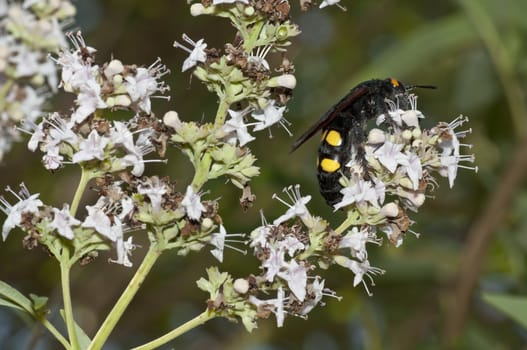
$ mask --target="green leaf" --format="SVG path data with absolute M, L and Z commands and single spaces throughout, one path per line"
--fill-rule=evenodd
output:
M 485 301 L 509 317 L 521 324 L 523 327 L 527 328 L 527 297 L 523 296 L 518 296 L 502 294 L 496 294 L 484 293 L 482 297 L 484 301 Z
M 13 287 L 2 281 L 0 281 L 0 303 L 1 305 L 19 309 L 26 312 L 32 316 L 36 318 L 33 308 L 31 300 L 25 296 Z
M 49 313 L 49 309 L 47 307 L 48 297 L 40 296 L 30 293 L 30 297 L 32 301 L 33 309 L 36 315 L 40 318 L 46 317 L 44 316 Z
M 15 303 L 4 299 L 0 299 L 0 306 L 4 306 L 17 309 L 21 311 L 25 311 L 25 309 L 24 309 L 17 304 Z
M 88 348 L 91 342 L 91 340 L 81 327 L 79 326 L 75 320 L 73 320 L 76 334 L 80 349 L 84 350 Z M 60 311 L 61 316 L 65 323 L 65 316 L 64 311 L 62 308 Z

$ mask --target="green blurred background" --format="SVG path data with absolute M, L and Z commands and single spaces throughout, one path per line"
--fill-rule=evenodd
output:
M 288 316 L 284 327 L 277 330 L 274 319 L 263 320 L 251 335 L 240 325 L 216 319 L 169 344 L 163 349 L 249 349 L 253 350 L 310 349 L 514 349 L 527 348 L 527 332 L 480 300 L 482 292 L 505 292 L 526 295 L 527 197 L 524 178 L 527 158 L 525 94 L 527 90 L 527 0 L 408 1 L 341 1 L 348 11 L 344 12 L 335 7 L 301 13 L 293 0 L 293 18 L 303 31 L 287 54 L 295 64 L 298 83 L 286 117 L 292 124 L 291 129 L 297 137 L 356 83 L 366 79 L 394 77 L 408 83 L 437 85 L 440 89 L 419 91 L 419 108 L 426 114 L 428 127 L 439 121 L 449 121 L 461 114 L 468 115 L 473 132 L 466 142 L 474 144 L 479 174 L 460 169 L 454 188 L 450 191 L 445 179 L 413 219 L 418 222 L 411 228 L 423 235 L 418 239 L 408 234 L 403 246 L 370 247 L 370 263 L 387 270 L 386 275 L 377 278 L 372 298 L 360 287 L 352 288 L 352 272 L 335 267 L 325 273 L 326 285 L 345 298 L 340 302 L 328 298 L 326 306 L 315 309 L 307 320 Z M 204 38 L 210 46 L 220 48 L 234 37 L 234 31 L 227 21 L 207 16 L 192 18 L 184 0 L 77 0 L 78 15 L 73 29 L 82 29 L 88 44 L 97 48 L 100 62 L 113 56 L 127 63 L 148 65 L 160 56 L 173 73 L 166 78 L 172 89 L 170 101 L 154 100 L 153 111 L 159 116 L 171 109 L 177 110 L 183 120 L 213 120 L 217 99 L 188 73 L 179 73 L 186 53 L 171 46 L 184 32 L 194 39 Z M 104 349 L 125 349 L 159 336 L 203 311 L 207 295 L 197 289 L 195 283 L 216 260 L 206 251 L 183 258 L 167 254 L 160 259 Z M 318 193 L 315 164 L 317 141 L 312 139 L 292 155 L 287 150 L 294 139 L 276 127 L 270 140 L 264 133 L 251 145 L 263 173 L 251 185 L 257 197 L 254 207 L 244 214 L 238 203 L 239 191 L 220 182 L 209 184 L 210 197 L 222 197 L 220 211 L 228 232 L 246 232 L 260 224 L 259 211 L 263 207 L 267 218 L 274 218 L 286 209 L 270 197 L 289 184 L 301 183 L 303 194 L 312 194 L 311 211 L 337 225 L 343 218 L 343 213 L 333 213 Z M 94 263 L 72 270 L 73 296 L 78 321 L 91 336 L 135 270 L 108 263 L 105 254 Z M 40 249 L 28 252 L 21 247 L 22 234 L 14 232 L 0 247 L 0 277 L 26 293 L 49 295 L 55 321 L 59 320 L 60 293 L 57 264 Z M 59 206 L 70 200 L 80 174 L 70 166 L 52 175 L 39 165 L 40 154 L 32 154 L 20 143 L 0 167 L 0 187 L 13 186 L 24 180 L 32 193 L 40 192 L 45 202 Z M 2 307 L 0 314 L 0 349 L 54 349 L 58 347 L 43 330 L 34 329 L 30 322 Z M 173 149 L 168 165 L 153 165 L 149 172 L 171 175 L 183 191 L 191 175 L 188 162 Z M 228 250 L 220 268 L 240 277 L 258 271 L 256 259 Z M 55 98 L 55 108 L 67 110 L 73 96 L 64 94 Z M 137 267 L 146 244 L 134 252 L 133 261 Z

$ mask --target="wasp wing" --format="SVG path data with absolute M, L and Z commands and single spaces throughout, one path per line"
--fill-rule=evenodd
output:
M 351 105 L 355 102 L 361 97 L 365 95 L 370 89 L 366 86 L 361 86 L 355 88 L 349 93 L 345 96 L 336 104 L 329 110 L 313 125 L 301 136 L 295 141 L 291 147 L 290 152 L 291 154 L 293 152 L 316 133 L 318 130 L 322 130 L 326 128 L 340 113 Z

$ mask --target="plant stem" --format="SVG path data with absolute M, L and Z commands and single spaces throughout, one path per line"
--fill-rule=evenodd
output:
M 107 339 L 140 287 L 157 259 L 161 254 L 163 249 L 160 246 L 158 242 L 153 242 L 138 269 L 126 288 L 110 312 L 92 340 L 87 350 L 97 350 L 101 349 Z
M 227 111 L 230 106 L 230 99 L 227 94 L 223 96 L 220 96 L 220 102 L 216 113 L 214 125 L 214 128 L 217 129 L 224 125 L 227 114 Z
M 202 313 L 193 319 L 188 321 L 187 322 L 162 336 L 150 342 L 134 348 L 131 350 L 146 350 L 155 349 L 160 346 L 167 343 L 172 340 L 198 326 L 203 324 L 209 320 L 210 320 L 217 316 L 213 313 L 207 310 Z
M 84 192 L 88 183 L 91 178 L 91 173 L 86 170 L 82 167 L 81 168 L 81 177 L 79 181 L 79 183 L 73 198 L 70 209 L 70 215 L 75 216 L 77 210 L 81 199 Z
M 40 320 L 41 324 L 62 344 L 65 349 L 70 349 L 70 345 L 67 340 L 48 320 L 44 318 Z
M 64 248 L 63 255 L 60 260 L 61 278 L 61 282 L 63 298 L 65 318 L 68 334 L 69 339 L 71 344 L 71 349 L 75 350 L 79 348 L 73 313 L 70 289 L 70 275 L 71 265 L 68 257 L 64 256 L 67 254 L 67 250 Z
M 350 214 L 349 212 L 346 218 L 334 231 L 339 234 L 341 234 L 348 228 L 352 225 L 357 223 L 357 218 Z
M 198 192 L 204 184 L 208 179 L 210 167 L 212 162 L 212 158 L 208 152 L 205 152 L 201 159 L 197 159 L 194 164 L 198 164 L 198 166 L 191 184 L 195 191 Z

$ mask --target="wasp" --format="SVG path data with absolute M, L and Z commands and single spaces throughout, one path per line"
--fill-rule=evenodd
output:
M 435 86 L 425 85 L 410 85 L 406 86 L 398 80 L 393 78 L 373 79 L 358 84 L 338 102 L 332 107 L 313 125 L 293 143 L 290 153 L 294 151 L 320 130 L 322 131 L 322 139 L 318 149 L 317 168 L 317 176 L 321 194 L 329 205 L 333 206 L 342 200 L 340 177 L 350 177 L 350 168 L 346 166 L 355 154 L 355 160 L 363 167 L 367 175 L 367 163 L 365 156 L 366 129 L 369 121 L 384 113 L 388 113 L 391 103 L 396 103 L 398 107 L 404 110 L 410 108 L 410 91 L 414 88 L 435 88 Z

